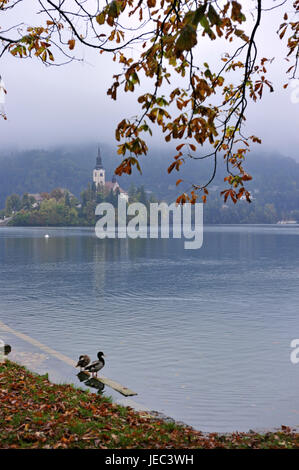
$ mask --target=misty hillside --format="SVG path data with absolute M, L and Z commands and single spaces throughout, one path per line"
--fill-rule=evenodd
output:
M 0 156 L 0 207 L 4 207 L 6 197 L 14 192 L 21 195 L 25 192 L 31 193 L 49 191 L 57 187 L 67 188 L 74 194 L 78 196 L 91 180 L 98 148 L 94 145 L 84 145 L 71 148 L 58 148 L 54 150 L 34 150 L 8 154 Z M 246 165 L 247 170 L 253 175 L 253 180 L 246 185 L 260 205 L 273 204 L 280 216 L 286 212 L 299 210 L 299 165 L 294 159 L 261 153 L 260 155 L 249 153 Z M 141 157 L 140 161 L 143 171 L 142 176 L 135 170 L 131 176 L 124 175 L 117 180 L 124 189 L 128 189 L 131 183 L 138 185 L 144 184 L 146 190 L 150 190 L 160 199 L 171 201 L 181 192 L 185 189 L 189 189 L 191 183 L 205 183 L 209 177 L 212 162 L 205 160 L 199 162 L 193 161 L 187 161 L 183 166 L 183 171 L 178 174 L 175 170 L 171 175 L 167 175 L 167 167 L 172 161 L 172 157 L 175 153 L 171 148 L 169 152 L 153 149 L 148 156 Z M 115 147 L 102 144 L 101 149 L 103 163 L 106 170 L 106 179 L 110 180 L 114 170 L 120 160 L 116 153 Z M 211 186 L 210 196 L 211 204 L 216 201 L 220 204 L 219 192 L 226 187 L 223 181 L 225 174 L 224 162 L 219 159 L 219 171 Z M 178 178 L 184 178 L 185 182 L 178 189 L 174 184 Z

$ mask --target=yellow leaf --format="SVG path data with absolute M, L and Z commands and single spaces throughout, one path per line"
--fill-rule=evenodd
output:
M 101 25 L 104 24 L 105 20 L 105 13 L 103 12 L 101 13 L 100 14 L 96 16 L 96 19 L 97 23 Z

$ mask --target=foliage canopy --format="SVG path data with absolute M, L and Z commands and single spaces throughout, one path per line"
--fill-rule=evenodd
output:
M 179 171 L 186 159 L 202 160 L 208 158 L 213 159 L 213 170 L 207 181 L 194 181 L 178 198 L 177 203 L 196 202 L 200 196 L 205 203 L 208 193 L 208 187 L 216 175 L 218 157 L 222 156 L 226 160 L 228 188 L 222 191 L 225 202 L 229 197 L 235 202 L 245 196 L 250 203 L 250 194 L 245 187 L 246 182 L 252 178 L 244 168 L 245 158 L 252 142 L 261 142 L 256 135 L 244 135 L 245 112 L 249 101 L 261 99 L 265 89 L 274 92 L 273 86 L 267 77 L 266 65 L 273 60 L 258 52 L 257 33 L 261 25 L 261 16 L 275 9 L 281 10 L 281 24 L 277 26 L 277 33 L 285 45 L 287 65 L 286 75 L 290 79 L 298 78 L 299 40 L 299 22 L 295 20 L 299 10 L 299 0 L 270 1 L 264 9 L 261 0 L 246 1 L 224 0 L 114 0 L 110 1 L 90 0 L 39 0 L 39 12 L 47 16 L 39 26 L 12 25 L 5 30 L 0 30 L 1 49 L 0 56 L 9 53 L 18 58 L 36 57 L 46 64 L 61 64 L 66 61 L 77 60 L 75 43 L 79 42 L 88 48 L 97 49 L 102 54 L 112 54 L 114 61 L 119 64 L 119 73 L 113 75 L 111 85 L 107 92 L 113 100 L 117 100 L 119 90 L 136 93 L 139 85 L 152 83 L 152 90 L 139 95 L 140 113 L 132 118 L 126 117 L 119 122 L 116 131 L 118 153 L 123 159 L 114 172 L 119 175 L 131 173 L 134 166 L 141 172 L 139 157 L 146 154 L 148 150 L 145 136 L 152 133 L 151 126 L 156 125 L 161 129 L 166 141 L 180 140 L 176 154 L 168 168 L 168 172 Z M 209 59 L 198 52 L 210 41 L 219 43 L 223 51 L 228 49 L 219 60 L 217 67 L 211 65 Z M 2 13 L 10 11 L 25 0 L 0 0 L 0 9 Z M 136 59 L 131 57 L 130 48 L 134 48 Z M 178 186 L 184 179 L 177 179 Z

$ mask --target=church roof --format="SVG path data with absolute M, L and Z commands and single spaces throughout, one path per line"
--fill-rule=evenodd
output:
M 95 169 L 100 170 L 98 169 L 103 169 L 102 159 L 101 157 L 100 148 L 98 148 L 98 156 L 97 156 Z
M 110 191 L 111 190 L 115 191 L 118 188 L 120 192 L 120 193 L 127 194 L 127 192 L 121 188 L 117 182 L 108 181 L 104 183 L 106 184 L 105 185 L 106 189 Z
M 43 198 L 40 193 L 28 193 L 29 198 L 30 197 L 32 197 L 36 200 L 34 201 L 40 202 L 44 199 Z

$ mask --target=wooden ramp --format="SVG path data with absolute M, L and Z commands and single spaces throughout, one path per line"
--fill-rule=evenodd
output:
M 83 381 L 84 379 L 86 384 L 84 385 L 93 387 L 97 389 L 103 388 L 105 384 L 106 385 L 118 392 L 127 397 L 137 395 L 135 392 L 110 379 L 105 377 L 101 375 L 100 377 L 90 377 L 91 374 L 87 371 L 81 371 L 78 375 L 79 379 Z
M 6 331 L 36 347 L 40 349 L 54 357 L 75 368 L 76 362 L 70 358 L 47 346 L 31 337 L 27 335 L 17 331 L 11 328 L 2 322 L 0 320 L 0 329 Z M 101 375 L 100 379 L 92 378 L 92 380 L 97 380 L 99 381 L 125 396 L 133 396 L 138 394 L 131 390 L 112 380 Z
M 108 386 L 118 392 L 125 396 L 133 396 L 138 394 L 128 388 L 123 386 L 112 380 L 108 378 L 101 376 L 100 379 L 95 378 L 95 380 L 97 380 Z

